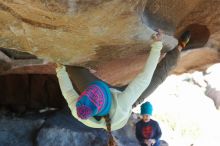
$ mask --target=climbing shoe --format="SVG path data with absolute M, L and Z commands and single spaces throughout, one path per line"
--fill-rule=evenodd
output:
M 190 41 L 191 35 L 190 31 L 185 31 L 180 37 L 178 41 L 180 46 L 183 48 L 185 48 L 189 41 Z

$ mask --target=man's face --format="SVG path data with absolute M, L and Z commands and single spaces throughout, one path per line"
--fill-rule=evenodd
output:
M 150 119 L 150 115 L 144 114 L 146 115 L 141 115 L 144 117 L 142 118 L 144 122 L 148 122 Z

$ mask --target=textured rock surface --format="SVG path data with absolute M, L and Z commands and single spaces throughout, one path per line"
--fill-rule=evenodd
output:
M 212 99 L 213 99 L 213 100 L 215 104 L 216 108 L 220 109 L 220 80 L 219 76 L 220 72 L 220 65 L 219 63 L 214 65 L 209 68 L 208 69 L 206 72 L 205 81 L 207 84 L 207 86 L 206 95 Z
M 198 49 L 190 51 L 183 53 L 177 64 L 177 66 L 173 69 L 172 73 L 176 74 L 180 74 L 188 72 L 192 72 L 197 70 L 198 71 L 204 71 L 210 66 L 216 63 L 219 63 L 220 61 L 220 53 L 218 50 L 209 48 L 200 48 L 202 49 Z
M 44 122 L 44 118 L 34 118 L 36 119 L 30 118 L 20 118 L 16 117 L 12 118 L 13 117 L 2 116 L 2 113 L 0 116 L 1 120 L 0 118 L 0 145 L 3 146 L 15 146 L 13 145 L 20 146 L 29 146 L 33 145 L 33 141 L 34 135 L 36 132 Z
M 145 1 L 140 0 L 136 1 L 125 1 L 117 0 L 95 1 L 97 2 L 80 0 L 80 1 L 71 0 L 59 1 L 36 1 L 32 0 L 10 1 L 6 1 L 0 0 L 0 6 L 1 10 L 0 14 L 1 22 L 1 47 L 12 48 L 22 51 L 27 51 L 39 57 L 53 61 L 58 61 L 67 64 L 74 64 L 87 63 L 88 61 L 99 62 L 100 60 L 105 61 L 117 58 L 126 57 L 130 55 L 146 48 L 147 44 L 146 40 L 149 40 L 152 30 L 147 30 L 145 25 L 142 24 L 140 15 L 145 5 Z
M 194 28 L 200 28 L 195 26 L 200 25 L 206 29 L 211 36 L 206 46 L 217 49 L 219 48 L 220 35 L 219 32 L 219 17 L 220 10 L 218 9 L 220 2 L 215 0 L 205 1 L 207 0 L 196 0 L 192 1 L 188 0 L 181 1 L 167 0 L 157 0 L 153 1 L 145 0 L 107 0 L 103 1 L 79 0 L 62 0 L 53 1 L 49 0 L 45 1 L 25 0 L 14 1 L 0 0 L 0 47 L 18 50 L 28 52 L 40 58 L 54 62 L 57 61 L 66 64 L 85 66 L 96 70 L 96 75 L 113 84 L 127 84 L 142 68 L 149 48 L 150 36 L 153 32 L 151 29 L 160 28 L 164 29 L 168 34 L 178 36 L 180 32 L 193 23 Z M 27 68 L 23 68 L 10 71 L 9 73 L 29 72 L 30 73 L 54 73 L 53 66 L 48 68 L 40 67 L 34 69 Z M 193 40 L 197 45 L 204 45 L 202 38 L 207 34 L 202 30 L 194 35 Z M 165 42 L 167 49 L 171 49 L 177 42 L 170 37 L 166 37 Z M 2 70 L 7 70 L 8 66 L 4 66 Z M 192 47 L 196 47 L 194 44 Z
M 105 131 L 101 129 L 96 129 L 88 127 L 79 122 L 71 116 L 70 112 L 66 109 L 64 109 L 51 116 L 47 119 L 39 132 L 37 137 L 37 141 L 38 145 L 58 145 L 56 146 L 63 145 L 74 145 L 79 146 L 77 145 L 87 146 L 87 145 L 91 146 L 95 145 L 100 146 L 98 145 L 102 146 L 106 145 L 107 139 L 107 135 Z M 137 141 L 134 135 L 134 121 L 130 120 L 127 125 L 123 128 L 114 132 L 113 133 L 113 134 L 119 145 L 120 146 L 127 146 L 137 145 Z

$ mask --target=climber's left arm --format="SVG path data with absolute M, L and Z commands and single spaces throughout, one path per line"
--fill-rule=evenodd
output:
M 154 72 L 158 63 L 160 56 L 160 52 L 163 46 L 161 41 L 155 41 L 151 46 L 151 50 L 149 56 L 142 72 L 138 74 L 134 80 L 133 80 L 123 92 L 118 95 L 118 102 L 120 105 L 120 107 L 128 108 L 128 107 L 130 108 L 138 98 L 148 86 L 149 85 Z

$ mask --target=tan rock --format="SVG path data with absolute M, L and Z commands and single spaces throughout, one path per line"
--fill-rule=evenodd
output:
M 188 0 L 156 0 L 152 1 L 146 0 L 76 0 L 59 0 L 55 1 L 49 0 L 45 1 L 27 0 L 0 0 L 0 47 L 21 51 L 28 52 L 42 59 L 52 62 L 59 62 L 67 65 L 77 65 L 87 67 L 96 71 L 96 75 L 109 82 L 116 84 L 126 84 L 139 72 L 145 62 L 150 42 L 150 36 L 154 31 L 151 29 L 160 28 L 164 29 L 166 33 L 177 36 L 190 25 L 193 24 L 194 28 L 190 27 L 193 31 L 196 26 L 201 25 L 208 30 L 211 36 L 206 46 L 212 48 L 219 49 L 220 34 L 219 29 L 220 1 L 212 0 L 196 0 L 192 1 Z M 176 40 L 166 35 L 165 43 L 168 50 L 172 49 L 176 44 Z M 197 40 L 198 45 L 203 45 L 207 42 L 201 42 L 203 37 L 206 36 L 203 31 L 199 31 L 196 35 L 202 37 L 195 37 L 191 40 Z M 215 55 L 211 55 L 215 63 L 217 59 Z M 54 71 L 43 71 L 43 73 L 54 73 Z M 213 62 L 209 62 L 205 64 L 210 64 Z M 35 71 L 30 69 L 29 71 Z M 38 70 L 40 73 L 42 70 Z

